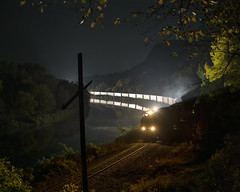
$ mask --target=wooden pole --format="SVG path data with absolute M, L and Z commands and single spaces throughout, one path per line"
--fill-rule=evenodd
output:
M 78 56 L 78 77 L 79 95 L 79 110 L 80 128 L 80 144 L 81 154 L 82 172 L 82 176 L 83 192 L 88 192 L 88 186 L 87 173 L 86 154 L 86 147 L 85 134 L 85 130 L 84 111 L 84 106 L 83 87 L 83 80 L 82 61 L 82 53 L 79 53 Z

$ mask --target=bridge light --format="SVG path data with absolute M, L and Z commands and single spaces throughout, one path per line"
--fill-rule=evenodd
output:
M 146 130 L 146 127 L 142 126 L 144 127 L 141 127 L 141 130 L 144 131 Z
M 151 131 L 155 131 L 156 129 L 153 125 L 151 128 Z

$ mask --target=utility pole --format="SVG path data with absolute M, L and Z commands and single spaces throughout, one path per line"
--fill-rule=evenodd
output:
M 84 94 L 83 90 L 87 88 L 92 82 L 91 80 L 87 85 L 83 87 L 83 79 L 82 60 L 82 53 L 79 53 L 78 56 L 78 92 L 64 105 L 62 107 L 63 110 L 74 100 L 79 96 L 79 111 L 80 129 L 80 144 L 81 156 L 82 172 L 82 176 L 83 192 L 88 192 L 88 184 L 87 173 L 86 154 L 86 148 L 85 129 L 84 108 Z
M 83 192 L 88 192 L 88 184 L 87 173 L 86 154 L 86 149 L 85 132 L 85 128 L 84 111 L 84 107 L 83 88 L 83 80 L 82 61 L 82 53 L 79 53 L 78 56 L 78 74 L 79 98 L 79 111 L 80 129 L 80 144 L 81 154 L 82 172 L 82 178 L 83 188 Z

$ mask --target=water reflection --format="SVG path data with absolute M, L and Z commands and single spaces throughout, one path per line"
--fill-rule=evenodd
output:
M 78 114 L 74 114 L 63 121 L 54 124 L 54 125 L 36 130 L 23 130 L 14 134 L 2 136 L 0 139 L 0 157 L 6 157 L 18 167 L 29 167 L 33 166 L 35 162 L 43 156 L 48 157 L 54 153 L 60 152 L 63 149 L 59 143 L 63 143 L 76 150 L 79 150 L 80 146 L 79 121 Z M 90 113 L 85 122 L 86 124 L 86 138 L 87 142 L 96 144 L 105 143 L 112 141 L 119 135 L 119 130 L 115 127 L 119 126 L 127 128 L 136 126 L 139 122 L 142 114 L 142 112 L 136 110 L 123 108 L 109 107 L 95 104 L 91 104 L 91 108 Z

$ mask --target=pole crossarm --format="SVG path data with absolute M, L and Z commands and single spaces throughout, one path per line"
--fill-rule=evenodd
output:
M 78 97 L 80 93 L 79 90 L 78 90 L 71 99 L 67 102 L 66 101 L 66 105 L 65 103 L 61 108 L 63 110 L 64 110 Z M 83 86 L 83 90 L 84 90 L 94 81 L 91 80 L 87 85 Z

